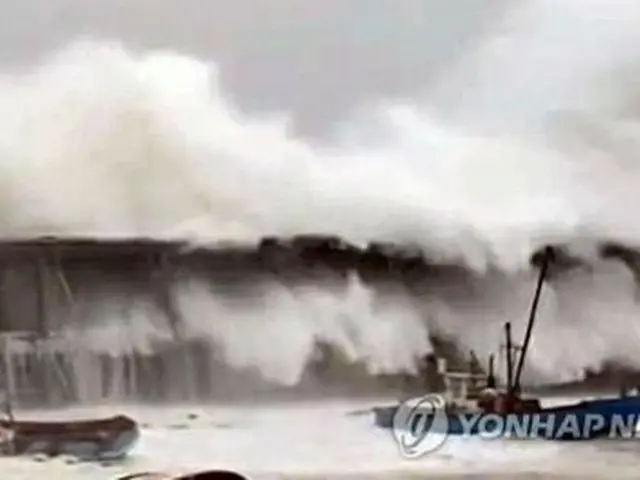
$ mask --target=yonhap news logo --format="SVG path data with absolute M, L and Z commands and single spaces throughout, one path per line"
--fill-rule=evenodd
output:
M 406 458 L 417 458 L 439 449 L 450 435 L 460 438 L 470 437 L 488 440 L 501 439 L 529 439 L 542 438 L 550 440 L 576 440 L 598 438 L 632 439 L 639 437 L 640 413 L 616 414 L 608 414 L 582 411 L 554 411 L 506 414 L 475 412 L 447 412 L 445 408 L 446 404 L 444 397 L 437 395 L 428 395 L 423 397 L 406 400 L 399 405 L 393 417 L 393 434 L 402 456 Z
M 399 447 L 401 455 L 407 458 L 416 458 L 436 450 L 442 446 L 447 438 L 448 426 L 448 416 L 445 410 L 446 402 L 443 396 L 436 395 L 427 395 L 423 397 L 406 400 L 399 405 L 393 417 L 393 422 L 392 426 L 394 437 Z

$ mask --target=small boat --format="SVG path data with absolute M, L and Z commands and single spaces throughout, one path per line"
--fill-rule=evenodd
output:
M 524 439 L 537 438 L 559 440 L 585 440 L 604 437 L 627 438 L 635 437 L 636 424 L 640 423 L 640 396 L 623 394 L 618 398 L 605 398 L 581 401 L 565 405 L 543 408 L 538 397 L 526 398 L 521 395 L 520 380 L 526 354 L 530 341 L 540 295 L 549 264 L 555 256 L 553 247 L 547 247 L 544 252 L 538 281 L 529 316 L 526 332 L 515 372 L 513 366 L 511 331 L 510 323 L 505 324 L 506 342 L 506 388 L 498 390 L 493 372 L 493 356 L 490 356 L 485 388 L 474 402 L 458 398 L 429 396 L 391 406 L 373 408 L 376 427 L 409 433 L 415 439 L 423 438 L 426 433 L 477 436 L 488 438 L 507 438 Z
M 16 420 L 13 412 L 12 401 L 15 396 L 15 390 L 7 337 L 4 337 L 3 351 L 4 355 L 4 400 L 3 405 L 5 418 L 0 420 L 0 456 L 54 456 L 65 455 L 80 461 L 110 461 L 119 460 L 126 456 L 137 444 L 140 434 L 139 427 L 135 420 L 125 415 L 118 415 L 108 418 L 84 420 L 54 421 L 28 421 Z
M 64 421 L 52 422 L 4 420 L 0 421 L 0 435 L 2 439 L 0 446 L 4 455 L 9 456 L 39 455 L 54 456 L 65 455 L 73 457 L 81 461 L 107 461 L 118 460 L 126 456 L 136 444 L 139 438 L 139 429 L 137 423 L 132 419 L 123 415 L 118 415 L 110 418 L 79 421 Z
M 248 480 L 246 477 L 236 472 L 228 470 L 206 470 L 193 473 L 177 475 L 173 475 L 165 473 L 151 472 L 144 472 L 125 475 L 114 480 Z

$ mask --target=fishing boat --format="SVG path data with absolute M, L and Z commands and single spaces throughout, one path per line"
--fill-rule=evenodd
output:
M 135 447 L 140 435 L 139 428 L 134 419 L 124 415 L 116 415 L 112 417 L 82 420 L 56 421 L 30 421 L 16 420 L 12 403 L 15 396 L 15 383 L 13 377 L 13 368 L 8 336 L 3 336 L 2 349 L 4 354 L 3 359 L 4 399 L 3 406 L 5 419 L 0 419 L 0 454 L 4 456 L 68 456 L 80 461 L 110 461 L 122 459 Z
M 542 288 L 549 266 L 555 256 L 553 247 L 546 247 L 541 258 L 541 267 L 517 364 L 514 372 L 513 365 L 511 331 L 510 323 L 505 324 L 506 346 L 506 385 L 503 389 L 497 388 L 493 370 L 493 358 L 490 357 L 485 388 L 474 402 L 462 398 L 438 397 L 441 401 L 417 399 L 396 405 L 373 408 L 375 425 L 381 428 L 407 431 L 417 438 L 427 433 L 478 436 L 486 438 L 507 438 L 524 439 L 537 438 L 557 440 L 586 440 L 603 437 L 635 438 L 636 425 L 640 420 L 640 396 L 623 394 L 619 397 L 587 400 L 551 407 L 543 408 L 539 398 L 523 396 L 521 392 L 521 377 L 527 352 L 530 342 Z

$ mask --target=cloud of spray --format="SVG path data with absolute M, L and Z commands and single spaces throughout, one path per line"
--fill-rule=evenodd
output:
M 372 373 L 414 368 L 417 356 L 430 350 L 427 331 L 443 332 L 484 353 L 495 349 L 502 321 L 525 319 L 534 279 L 524 266 L 532 249 L 549 240 L 583 241 L 601 236 L 639 243 L 640 229 L 628 207 L 639 202 L 638 133 L 636 118 L 637 86 L 616 75 L 636 71 L 634 45 L 640 45 L 640 9 L 631 1 L 538 0 L 513 10 L 501 29 L 451 69 L 427 95 L 428 105 L 393 106 L 383 112 L 384 141 L 363 149 L 352 142 L 324 155 L 288 134 L 286 119 L 254 120 L 228 104 L 218 86 L 214 66 L 167 51 L 138 55 L 112 43 L 85 42 L 69 47 L 23 75 L 2 78 L 0 92 L 0 232 L 5 235 L 62 234 L 169 236 L 211 240 L 254 240 L 265 235 L 288 235 L 308 232 L 337 234 L 357 243 L 373 239 L 419 245 L 435 259 L 457 258 L 482 273 L 491 261 L 507 273 L 478 278 L 473 292 L 429 290 L 416 299 L 385 300 L 372 310 L 372 293 L 355 283 L 344 293 L 270 285 L 251 303 L 230 306 L 200 284 L 180 285 L 181 310 L 191 326 L 220 346 L 226 360 L 236 366 L 258 366 L 269 379 L 295 383 L 318 342 L 336 343 L 349 359 L 365 360 Z M 573 377 L 583 368 L 613 357 L 637 364 L 637 337 L 628 333 L 637 313 L 630 274 L 619 265 L 599 264 L 549 285 L 530 363 L 543 377 Z
M 253 297 L 253 305 L 247 305 L 245 300 L 235 306 L 201 285 L 183 285 L 180 294 L 181 311 L 192 334 L 208 337 L 218 346 L 224 359 L 233 366 L 242 368 L 260 366 L 261 373 L 269 380 L 295 384 L 301 378 L 308 363 L 313 360 L 317 345 L 324 343 L 334 346 L 342 355 L 345 363 L 365 362 L 368 373 L 377 374 L 405 372 L 415 373 L 416 362 L 430 345 L 427 329 L 418 311 L 401 298 L 380 302 L 372 291 L 352 278 L 344 291 L 336 293 L 330 289 L 310 286 L 289 289 L 277 284 L 263 285 L 261 294 Z
M 215 71 L 208 65 L 183 56 L 161 53 L 138 57 L 113 44 L 82 43 L 58 54 L 27 76 L 4 81 L 2 99 L 4 140 L 1 146 L 5 198 L 1 229 L 12 236 L 32 233 L 163 236 L 191 236 L 213 240 L 254 240 L 269 234 L 289 235 L 304 232 L 337 233 L 360 242 L 382 237 L 387 239 L 412 238 L 415 229 L 431 227 L 435 209 L 425 202 L 420 183 L 407 170 L 389 173 L 383 164 L 372 165 L 342 157 L 326 162 L 304 144 L 288 137 L 284 122 L 258 123 L 240 114 L 225 102 L 216 86 Z M 449 226 L 452 236 L 463 227 Z

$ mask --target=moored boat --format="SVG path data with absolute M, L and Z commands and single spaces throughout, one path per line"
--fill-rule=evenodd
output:
M 2 406 L 4 410 L 5 418 L 0 420 L 0 453 L 4 456 L 68 456 L 80 461 L 110 461 L 122 459 L 132 450 L 137 443 L 140 435 L 139 427 L 135 420 L 125 415 L 116 415 L 112 417 L 82 420 L 42 421 L 29 421 L 16 419 L 13 410 L 13 400 L 15 396 L 15 385 L 9 346 L 9 336 L 2 336 L 3 369 L 2 379 L 5 399 Z
M 558 440 L 585 440 L 604 437 L 635 438 L 636 425 L 640 423 L 640 396 L 634 395 L 586 400 L 558 406 L 542 408 L 539 398 L 526 398 L 521 395 L 520 380 L 527 350 L 530 343 L 533 326 L 543 283 L 554 253 L 552 247 L 546 247 L 543 258 L 541 269 L 517 366 L 514 373 L 510 324 L 505 324 L 506 342 L 506 388 L 498 391 L 493 373 L 493 361 L 491 357 L 486 381 L 486 387 L 473 403 L 467 398 L 452 398 L 450 394 L 440 397 L 428 396 L 396 405 L 373 408 L 375 425 L 381 428 L 404 431 L 419 439 L 428 433 L 447 435 L 464 435 L 488 438 L 508 438 L 525 439 L 538 438 Z
M 604 401 L 583 401 L 557 407 L 534 409 L 528 412 L 489 412 L 481 410 L 455 410 L 444 409 L 444 416 L 438 416 L 430 406 L 421 410 L 419 406 L 410 414 L 411 420 L 403 425 L 397 416 L 404 416 L 400 406 L 377 407 L 373 409 L 376 426 L 389 429 L 406 428 L 417 438 L 426 433 L 447 435 L 478 436 L 485 438 L 504 438 L 527 439 L 539 438 L 557 440 L 586 440 L 605 437 L 626 438 L 635 438 L 637 425 L 640 420 L 640 397 L 634 396 Z
M 143 472 L 125 475 L 117 478 L 116 480 L 248 480 L 246 477 L 236 472 L 228 470 L 202 470 L 197 472 L 185 474 L 174 475 L 166 473 L 154 472 Z
M 126 456 L 136 444 L 140 435 L 137 423 L 132 419 L 123 415 L 119 415 L 109 418 L 79 421 L 61 421 L 53 422 L 4 420 L 0 421 L 0 430 L 2 438 L 1 448 L 3 454 L 9 456 L 32 455 L 43 455 L 50 456 L 67 455 L 82 461 L 118 460 Z

